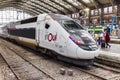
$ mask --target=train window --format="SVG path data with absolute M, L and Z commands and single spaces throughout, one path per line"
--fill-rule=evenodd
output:
M 63 26 L 69 30 L 74 29 L 83 29 L 80 25 L 75 22 L 71 20 L 63 20 L 62 19 L 61 24 L 65 25 Z
M 9 34 L 12 35 L 23 37 L 33 39 L 35 39 L 35 28 L 25 28 L 21 29 L 8 29 Z
M 31 23 L 32 22 L 36 22 L 37 21 L 37 17 L 33 17 L 33 18 L 26 19 L 21 21 L 21 24 Z
M 45 26 L 46 30 L 47 29 L 51 26 L 50 25 L 46 23 Z

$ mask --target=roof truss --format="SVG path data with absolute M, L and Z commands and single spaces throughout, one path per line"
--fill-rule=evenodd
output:
M 100 0 L 89 0 L 91 1 L 88 1 L 92 3 L 88 3 L 82 0 L 0 0 L 0 8 L 3 8 L 7 6 L 7 7 L 11 7 L 12 6 L 16 8 L 16 5 L 18 9 L 19 8 L 20 8 L 24 10 L 25 11 L 24 9 L 26 9 L 26 12 L 30 12 L 30 10 L 32 14 L 33 12 L 35 16 L 35 14 L 46 13 L 54 13 L 67 14 L 71 14 L 77 12 L 78 12 L 82 9 L 87 8 L 85 7 L 92 9 L 96 9 L 97 7 L 97 9 L 102 7 L 106 4 L 101 3 Z M 120 1 L 116 0 L 108 0 L 108 3 L 107 4 L 111 5 L 120 3 Z M 17 6 L 18 4 L 19 6 Z M 89 4 L 91 5 L 88 5 Z

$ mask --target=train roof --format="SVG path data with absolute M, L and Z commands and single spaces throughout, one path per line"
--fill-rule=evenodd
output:
M 48 13 L 49 14 L 45 13 L 44 14 L 40 14 L 40 15 L 44 15 L 44 16 L 48 15 L 53 19 L 58 21 L 61 20 L 73 20 L 73 19 L 65 15 L 60 14 Z M 21 20 L 13 22 L 8 23 L 10 24 L 23 24 L 27 23 L 36 22 L 39 16 L 38 14 L 37 16 L 35 16 Z
M 53 19 L 58 20 L 73 20 L 73 19 L 65 15 L 59 14 L 58 14 L 51 13 L 47 15 L 51 16 Z

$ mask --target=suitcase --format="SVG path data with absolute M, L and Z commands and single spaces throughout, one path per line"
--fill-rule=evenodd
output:
M 105 43 L 101 43 L 101 48 L 105 48 L 106 46 L 106 44 Z

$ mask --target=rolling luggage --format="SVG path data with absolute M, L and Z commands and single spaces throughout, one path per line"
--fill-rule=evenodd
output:
M 101 43 L 101 48 L 105 48 L 106 46 L 106 44 L 105 43 Z

